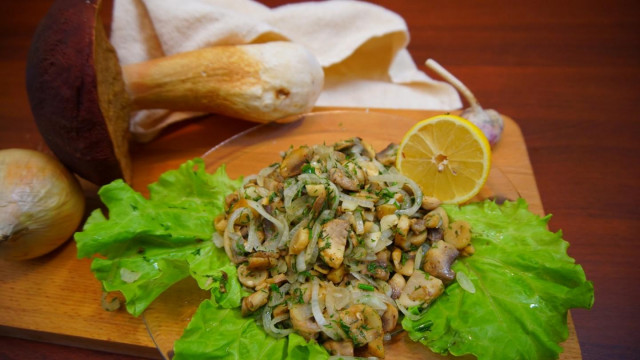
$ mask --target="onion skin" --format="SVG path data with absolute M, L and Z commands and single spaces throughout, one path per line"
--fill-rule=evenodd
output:
M 67 241 L 77 229 L 84 215 L 85 200 L 83 192 L 76 178 L 54 157 L 34 150 L 20 149 L 0 149 L 0 258 L 7 260 L 22 260 L 31 259 L 49 253 Z

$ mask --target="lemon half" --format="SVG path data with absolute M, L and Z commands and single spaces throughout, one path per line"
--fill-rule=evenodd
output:
M 404 136 L 398 150 L 396 165 L 399 171 L 413 180 L 422 187 L 424 195 L 439 198 L 443 203 L 456 204 L 463 203 L 477 194 L 483 187 L 488 177 L 491 165 L 491 147 L 486 137 L 479 128 L 464 118 L 453 115 L 439 115 L 421 121 L 412 127 Z

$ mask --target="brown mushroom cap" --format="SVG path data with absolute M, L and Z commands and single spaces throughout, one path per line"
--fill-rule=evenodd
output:
M 108 40 L 98 14 L 99 0 L 56 0 L 39 25 L 33 38 L 27 61 L 26 83 L 31 109 L 39 130 L 49 147 L 61 161 L 74 172 L 93 183 L 101 185 L 118 178 L 130 179 L 130 162 L 128 152 L 129 131 L 128 124 L 130 104 L 125 91 L 120 68 L 115 51 Z

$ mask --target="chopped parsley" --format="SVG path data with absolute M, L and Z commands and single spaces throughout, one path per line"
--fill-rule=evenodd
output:
M 275 284 L 270 284 L 270 286 L 269 286 L 271 290 L 272 291 L 277 293 L 280 294 L 280 290 L 278 286 Z
M 370 262 L 367 266 L 367 270 L 368 272 L 373 274 L 379 268 L 384 268 L 384 266 L 374 262 Z
M 331 242 L 328 238 L 328 235 L 324 235 L 323 234 L 322 239 L 324 243 L 318 250 L 321 252 L 322 251 L 331 248 Z
M 394 193 L 387 188 L 384 188 L 376 193 L 377 196 L 381 198 L 379 199 L 385 202 L 385 203 L 390 200 L 393 199 L 394 199 L 395 193 Z
M 300 304 L 304 304 L 304 298 L 303 296 L 305 291 L 301 288 L 295 288 L 293 294 L 292 301 L 295 303 Z
M 401 255 L 401 261 L 400 261 L 402 265 L 405 265 L 408 259 L 408 255 L 407 254 L 403 252 Z
M 236 249 L 239 255 L 242 255 L 240 256 L 247 254 L 247 250 L 245 248 L 243 243 L 241 242 L 236 242 Z
M 315 174 L 315 169 L 311 164 L 307 163 L 302 166 L 302 173 L 309 174 Z

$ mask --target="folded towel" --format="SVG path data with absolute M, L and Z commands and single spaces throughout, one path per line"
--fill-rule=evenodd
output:
M 360 1 L 330 1 L 297 3 L 270 8 L 251 0 L 127 0 L 117 0 L 114 6 L 111 40 L 123 65 L 145 61 L 151 59 L 210 46 L 278 41 L 291 41 L 302 45 L 314 55 L 322 66 L 325 74 L 325 85 L 315 106 L 452 110 L 461 108 L 461 101 L 455 89 L 446 83 L 434 80 L 418 69 L 406 48 L 409 41 L 409 33 L 405 21 L 397 14 L 377 5 Z M 138 141 L 148 141 L 167 125 L 199 114 L 158 109 L 137 111 L 131 117 L 131 130 Z

